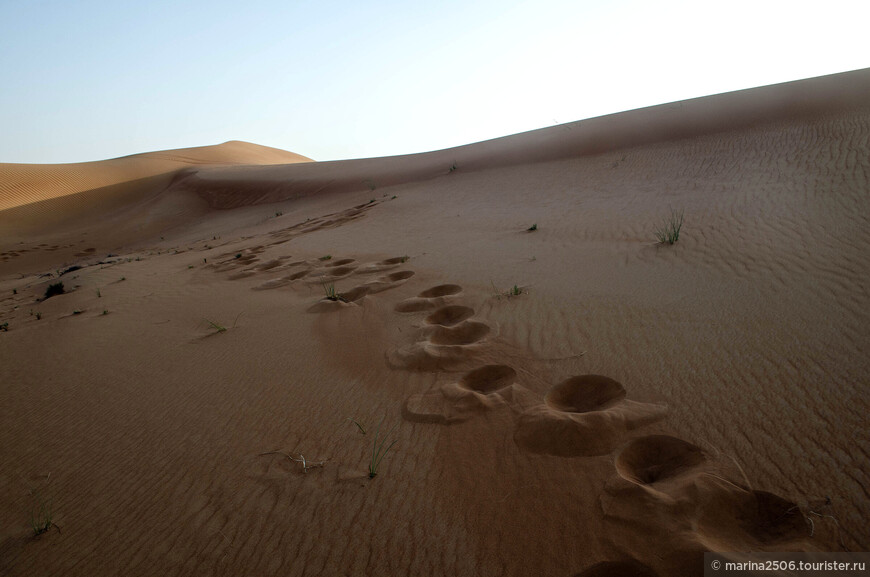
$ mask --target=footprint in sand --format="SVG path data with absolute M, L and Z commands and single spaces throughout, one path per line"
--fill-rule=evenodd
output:
M 442 284 L 424 290 L 415 297 L 402 301 L 396 305 L 395 310 L 399 312 L 416 312 L 434 310 L 426 319 L 426 325 L 419 332 L 416 342 L 393 351 L 387 355 L 388 363 L 394 367 L 410 370 L 433 371 L 454 368 L 473 360 L 479 349 L 478 345 L 484 341 L 494 331 L 491 325 L 471 319 L 475 311 L 469 307 L 447 304 L 448 300 L 462 292 L 462 287 L 454 284 Z
M 259 272 L 271 270 L 283 264 L 281 259 L 274 259 L 258 265 L 254 267 L 256 271 L 261 271 Z
M 395 306 L 395 311 L 402 313 L 409 313 L 430 310 L 446 305 L 449 299 L 458 295 L 462 292 L 462 287 L 454 284 L 444 284 L 433 287 L 422 292 L 415 297 L 410 298 L 400 302 Z
M 295 281 L 305 277 L 311 272 L 310 269 L 304 269 L 289 275 L 275 279 L 268 280 L 259 285 L 252 287 L 252 290 L 270 290 L 279 288 L 290 284 Z
M 256 275 L 256 272 L 252 271 L 243 271 L 238 273 L 233 274 L 228 277 L 229 280 L 239 280 L 251 277 Z
M 451 327 L 473 316 L 475 311 L 470 307 L 459 305 L 449 305 L 440 308 L 428 316 L 425 320 L 428 324 L 439 325 L 446 327 Z
M 619 475 L 628 481 L 643 486 L 660 487 L 667 482 L 680 479 L 695 471 L 707 461 L 706 453 L 699 447 L 681 439 L 665 435 L 652 435 L 633 439 L 620 451 L 615 460 L 615 466 Z
M 394 257 L 373 263 L 367 264 L 359 268 L 358 274 L 371 274 L 383 272 L 397 267 L 406 262 L 410 258 L 406 256 L 399 257 Z
M 516 384 L 517 373 L 511 366 L 494 364 L 480 367 L 467 373 L 457 382 L 442 385 L 436 391 L 410 396 L 403 405 L 403 417 L 408 421 L 425 423 L 446 424 L 461 422 L 485 411 L 508 405 L 530 401 L 533 397 L 532 393 Z
M 311 273 L 311 269 L 304 269 L 292 274 L 287 277 L 291 281 L 300 279 L 305 277 Z
M 381 276 L 371 281 L 365 283 L 363 286 L 368 287 L 370 295 L 398 287 L 409 279 L 415 274 L 414 271 L 404 270 Z
M 636 561 L 609 561 L 598 563 L 581 572 L 574 575 L 574 577 L 657 577 L 657 573 L 648 566 Z
M 306 278 L 307 282 L 316 283 L 329 283 L 344 279 L 352 275 L 357 268 L 353 266 L 337 266 L 333 268 L 328 268 L 312 271 Z
M 596 375 L 582 375 L 569 378 L 553 387 L 544 399 L 544 403 L 531 408 L 520 415 L 514 437 L 520 447 L 533 452 L 566 457 L 603 455 L 612 452 L 630 431 L 650 424 L 664 418 L 667 408 L 662 405 L 641 403 L 625 399 L 627 393 L 621 383 L 604 376 Z
M 678 527 L 685 527 L 687 535 L 693 536 L 686 544 L 688 549 L 699 544 L 706 550 L 723 551 L 778 551 L 803 549 L 810 534 L 808 523 L 797 504 L 771 493 L 756 490 L 728 480 L 726 469 L 701 448 L 679 438 L 663 435 L 652 435 L 633 439 L 621 449 L 615 459 L 616 470 L 624 485 L 609 482 L 608 497 L 601 504 L 608 516 L 617 519 L 632 519 L 640 506 L 653 519 Z
M 229 272 L 246 266 L 258 261 L 257 252 L 251 253 L 252 249 L 245 249 L 241 251 L 233 253 L 226 253 L 217 257 L 223 260 L 210 264 L 205 267 L 218 273 Z
M 794 548 L 800 550 L 805 546 L 804 541 L 811 536 L 809 524 L 798 505 L 775 494 L 758 490 L 747 490 L 722 483 L 711 491 L 702 491 L 699 515 L 696 522 L 698 537 L 702 544 L 710 550 L 727 551 L 780 551 Z
M 252 290 L 256 290 L 260 291 L 265 290 L 271 290 L 279 288 L 288 285 L 293 281 L 287 277 L 280 277 L 282 278 L 272 279 L 264 282 L 259 285 L 252 287 Z
M 394 367 L 408 370 L 431 371 L 454 369 L 473 360 L 481 351 L 480 346 L 494 330 L 490 325 L 477 321 L 467 319 L 450 326 L 430 324 L 420 329 L 416 342 L 390 352 L 387 356 L 388 363 Z

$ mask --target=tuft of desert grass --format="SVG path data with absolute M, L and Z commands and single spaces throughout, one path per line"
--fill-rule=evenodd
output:
M 684 217 L 683 211 L 673 210 L 668 218 L 655 231 L 655 236 L 659 244 L 664 244 L 673 245 L 678 241 Z
M 383 437 L 380 436 L 381 428 L 384 419 L 381 419 L 376 429 L 373 444 L 372 452 L 369 464 L 369 478 L 372 479 L 377 475 L 381 462 L 388 452 L 396 443 L 397 439 L 387 444 L 389 438 L 398 426 L 398 424 L 394 425 Z

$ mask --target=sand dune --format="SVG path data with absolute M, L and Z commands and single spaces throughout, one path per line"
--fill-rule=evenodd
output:
M 311 160 L 300 155 L 281 150 L 239 141 L 231 141 L 219 145 L 198 147 L 139 154 L 103 161 L 52 165 L 0 163 L 0 211 L 18 206 L 177 171 L 184 168 L 206 165 L 237 164 L 280 164 L 306 162 Z
M 269 167 L 200 167 L 0 211 L 4 248 L 0 268 L 0 362 L 4 371 L 0 409 L 0 567 L 6 574 L 567 575 L 701 575 L 703 551 L 863 551 L 870 545 L 867 430 L 870 327 L 870 70 L 644 109 L 424 155 Z M 653 231 L 675 210 L 684 212 L 684 225 L 676 245 L 656 245 Z M 54 528 L 33 538 L 29 514 L 50 500 Z M 369 478 L 375 436 L 394 444 Z M 43 300 L 48 284 L 63 282 L 68 292 Z

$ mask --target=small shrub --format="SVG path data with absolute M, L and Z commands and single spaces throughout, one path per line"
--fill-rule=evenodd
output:
M 537 229 L 537 225 L 536 223 L 527 229 L 527 231 L 532 232 L 536 231 Z
M 39 320 L 42 318 L 42 313 L 40 312 L 36 312 L 35 315 L 36 319 Z
M 237 259 L 241 258 L 242 254 L 241 253 L 237 253 L 234 258 Z
M 58 282 L 49 285 L 46 290 L 44 298 L 45 299 L 61 294 L 65 293 L 63 282 Z
M 83 311 L 78 309 L 74 309 L 72 313 L 74 315 L 79 315 L 83 313 Z
M 324 255 L 326 256 L 319 257 L 319 259 L 317 260 L 323 261 L 327 261 L 332 259 L 332 255 Z
M 7 332 L 8 332 L 8 328 L 9 324 L 8 322 L 3 322 L 5 323 L 0 324 L 0 331 Z
M 13 289 L 13 295 L 17 295 L 17 289 Z
M 106 315 L 108 314 L 108 310 L 106 309 L 104 309 L 102 313 L 102 315 Z
M 450 167 L 449 169 L 449 173 L 452 173 L 458 169 L 458 167 L 456 161 L 454 161 Z

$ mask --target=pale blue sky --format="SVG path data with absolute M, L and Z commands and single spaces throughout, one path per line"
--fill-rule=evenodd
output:
M 435 150 L 623 110 L 738 89 L 870 67 L 866 28 L 870 15 L 868 0 L 788 1 L 595 1 L 519 0 L 418 2 L 400 1 L 156 1 L 152 2 L 0 0 L 0 162 L 71 162 L 115 157 L 139 152 L 211 144 L 238 139 L 290 150 L 320 160 L 368 157 Z

